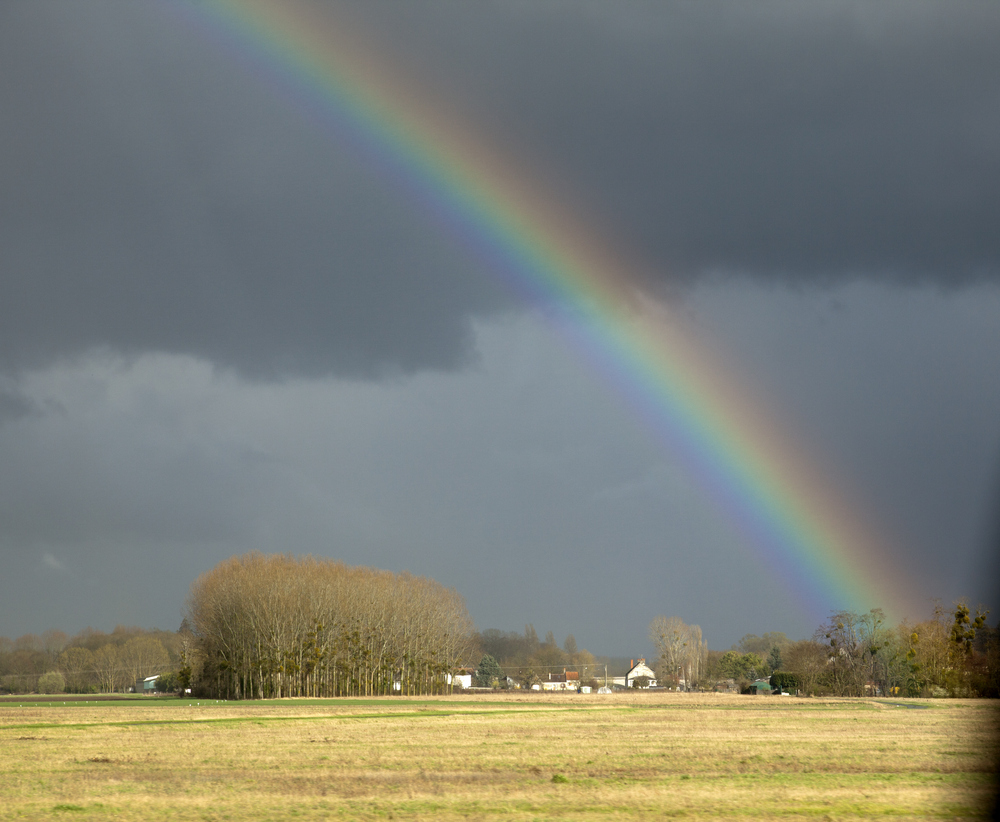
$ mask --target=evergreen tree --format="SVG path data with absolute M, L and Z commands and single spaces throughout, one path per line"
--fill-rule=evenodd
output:
M 476 687 L 496 688 L 500 687 L 506 682 L 506 678 L 500 666 L 492 655 L 487 654 L 480 660 L 474 680 Z

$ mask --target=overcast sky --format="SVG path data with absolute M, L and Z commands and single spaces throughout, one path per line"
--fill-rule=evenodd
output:
M 554 630 L 596 653 L 635 657 L 648 651 L 647 625 L 659 613 L 700 625 L 711 648 L 727 648 L 747 632 L 809 637 L 835 601 L 804 608 L 670 451 L 547 322 L 545 308 L 522 302 L 487 265 L 441 231 L 416 199 L 323 123 L 323 101 L 206 19 L 196 4 L 50 1 L 0 4 L 0 635 L 133 624 L 176 629 L 191 581 L 225 557 L 250 550 L 311 554 L 432 577 L 464 594 L 478 628 Z M 1000 572 L 1000 5 L 988 2 L 440 2 L 366 3 L 318 4 L 324 17 L 357 33 L 377 60 L 452 112 L 633 261 L 647 299 L 669 303 L 806 444 L 813 463 L 889 540 L 925 618 L 935 597 L 1000 607 L 993 581 Z

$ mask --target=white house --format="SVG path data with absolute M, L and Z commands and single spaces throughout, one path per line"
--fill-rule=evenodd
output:
M 638 664 L 634 664 L 625 677 L 625 686 L 629 688 L 634 687 L 634 682 L 637 678 L 644 677 L 647 681 L 644 687 L 654 687 L 657 685 L 655 672 L 647 666 L 645 659 L 639 659 Z
M 446 680 L 447 684 L 466 689 L 471 688 L 472 684 L 473 673 L 471 669 L 465 668 L 461 668 L 454 676 L 450 673 L 446 674 Z
M 579 673 L 574 671 L 567 671 L 564 669 L 563 673 L 559 674 L 555 673 L 549 673 L 546 679 L 541 682 L 541 689 L 547 691 L 567 691 L 565 690 L 577 691 L 580 686 L 580 682 Z

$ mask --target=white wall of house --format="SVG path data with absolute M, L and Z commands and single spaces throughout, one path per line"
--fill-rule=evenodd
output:
M 655 672 L 646 665 L 644 659 L 640 659 L 638 663 L 629 671 L 625 678 L 625 687 L 631 687 L 634 680 L 639 677 L 645 677 L 649 679 L 649 686 L 656 686 Z

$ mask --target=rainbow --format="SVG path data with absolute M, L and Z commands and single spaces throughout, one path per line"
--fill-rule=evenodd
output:
M 643 297 L 628 272 L 635 269 L 621 253 L 613 253 L 592 226 L 580 223 L 552 193 L 532 182 L 537 178 L 505 158 L 416 86 L 378 60 L 376 50 L 364 48 L 358 31 L 346 31 L 328 12 L 295 0 L 182 0 L 169 6 L 246 61 L 250 68 L 301 102 L 303 109 L 348 145 L 437 222 L 442 231 L 473 253 L 532 305 L 539 306 L 567 340 L 620 394 L 716 503 L 751 549 L 778 574 L 810 613 L 824 618 L 830 610 L 882 608 L 897 619 L 908 605 L 900 568 L 889 567 L 886 543 L 859 519 L 772 420 L 769 414 L 667 308 Z

